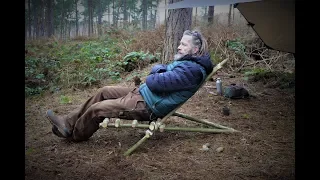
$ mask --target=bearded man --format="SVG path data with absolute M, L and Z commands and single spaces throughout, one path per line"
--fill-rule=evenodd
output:
M 150 122 L 165 116 L 181 104 L 187 101 L 199 89 L 206 78 L 212 71 L 214 66 L 208 53 L 207 45 L 207 41 L 199 31 L 194 31 L 186 30 L 184 33 L 179 45 L 177 54 L 174 55 L 174 60 L 168 64 L 157 64 L 153 66 L 149 74 L 146 78 L 146 82 L 137 87 L 105 86 L 101 88 L 92 96 L 78 108 L 66 115 L 59 116 L 55 115 L 51 109 L 46 112 L 46 116 L 52 124 L 52 131 L 56 136 L 69 139 L 77 142 L 87 140 L 99 129 L 99 124 L 106 118 L 119 118 L 129 120 L 148 121 Z

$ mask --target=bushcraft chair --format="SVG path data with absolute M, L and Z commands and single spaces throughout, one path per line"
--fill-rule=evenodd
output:
M 164 130 L 173 131 L 180 131 L 195 132 L 218 133 L 227 133 L 240 132 L 236 130 L 235 129 L 218 124 L 211 122 L 199 119 L 183 114 L 176 112 L 184 103 L 179 106 L 173 110 L 164 117 L 162 119 L 158 118 L 157 121 L 152 121 L 149 125 L 145 124 L 138 124 L 137 120 L 133 120 L 131 124 L 122 124 L 120 123 L 120 119 L 116 119 L 114 123 L 109 123 L 109 119 L 106 119 L 99 125 L 104 128 L 111 127 L 119 128 L 120 127 L 144 128 L 148 128 L 145 132 L 145 136 L 142 138 L 135 144 L 127 150 L 124 154 L 126 156 L 130 155 L 137 148 L 158 130 L 158 131 L 163 132 Z M 175 127 L 165 126 L 165 121 L 171 116 L 176 116 L 190 120 L 196 122 L 209 126 L 213 127 L 211 128 L 207 128 L 201 127 L 202 128 L 180 127 Z M 200 87 L 200 88 L 227 62 L 228 58 L 226 58 L 226 59 L 222 61 L 215 66 L 213 70 L 207 77 Z

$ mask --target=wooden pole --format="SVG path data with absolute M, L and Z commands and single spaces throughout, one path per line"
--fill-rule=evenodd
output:
M 196 132 L 213 133 L 228 133 L 239 132 L 231 128 L 220 129 L 214 128 L 199 128 L 185 127 L 181 127 L 175 126 L 177 127 L 164 126 L 163 130 L 173 131 L 177 131 L 192 132 Z M 118 126 L 114 123 L 110 123 L 106 126 L 108 127 L 102 127 L 105 128 L 132 128 L 132 124 L 121 124 L 121 125 L 117 127 Z M 138 124 L 133 128 L 136 128 L 145 129 L 149 127 L 149 125 L 145 124 Z
M 149 138 L 146 134 L 142 139 L 141 139 L 133 146 L 127 150 L 124 154 L 126 156 L 130 155 L 134 150 Z
M 236 132 L 235 130 L 231 129 L 224 129 L 208 128 L 199 128 L 183 127 L 170 127 L 166 126 L 165 125 L 164 130 L 173 131 L 180 131 L 191 132 L 195 132 L 212 133 L 231 133 Z
M 207 121 L 199 119 L 197 119 L 193 117 L 189 116 L 185 114 L 175 112 L 174 114 L 173 112 L 173 116 L 177 116 L 183 118 L 193 121 L 201 123 L 207 125 L 215 127 L 221 129 L 228 129 L 234 131 L 238 131 L 236 130 L 235 130 L 232 128 L 227 127 L 222 125 Z

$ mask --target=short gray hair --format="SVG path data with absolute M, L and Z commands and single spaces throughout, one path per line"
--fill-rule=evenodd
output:
M 192 30 L 186 30 L 185 32 L 184 30 L 183 36 L 186 35 L 192 36 L 192 45 L 198 47 L 199 50 L 198 51 L 196 54 L 196 55 L 201 56 L 208 52 L 207 42 L 206 39 L 205 39 L 200 31 L 201 30 L 196 30 L 190 31 Z

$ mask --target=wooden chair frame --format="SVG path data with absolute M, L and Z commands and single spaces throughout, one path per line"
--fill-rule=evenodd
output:
M 103 122 L 102 125 L 104 127 L 125 127 L 144 128 L 148 128 L 144 137 L 142 138 L 135 144 L 127 150 L 124 154 L 126 156 L 130 155 L 137 148 L 158 130 L 161 132 L 165 131 L 163 130 L 176 131 L 181 131 L 196 132 L 219 133 L 227 133 L 240 132 L 236 130 L 235 129 L 218 124 L 212 122 L 199 119 L 189 116 L 188 115 L 176 112 L 184 103 L 183 103 L 169 113 L 164 117 L 162 119 L 158 118 L 157 121 L 152 121 L 149 125 L 145 124 L 137 124 L 137 123 L 136 119 L 132 124 L 122 124 L 120 123 L 120 119 L 117 119 L 115 123 L 111 124 L 113 123 Z M 178 127 L 166 127 L 165 125 L 165 121 L 172 116 L 176 116 L 190 120 L 196 122 L 209 126 L 213 127 L 211 128 L 203 128 L 205 127 L 198 128 L 184 127 L 186 128 Z M 221 69 L 223 65 L 227 62 L 228 58 L 226 58 L 215 66 L 212 72 L 208 75 L 206 79 L 202 84 L 199 89 L 220 69 Z

